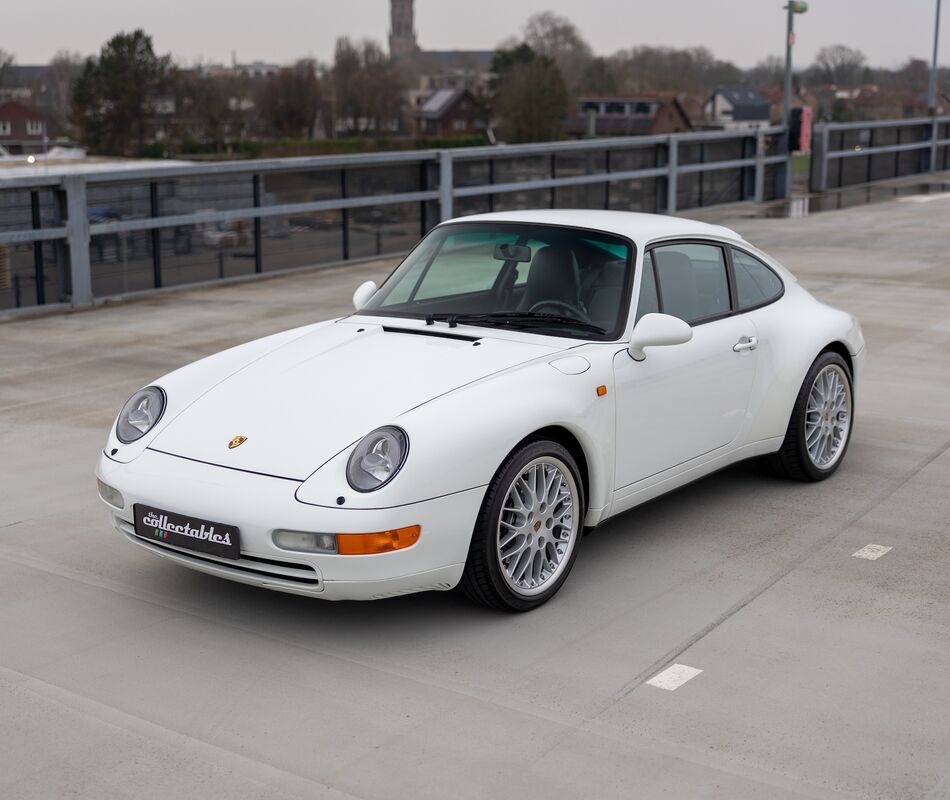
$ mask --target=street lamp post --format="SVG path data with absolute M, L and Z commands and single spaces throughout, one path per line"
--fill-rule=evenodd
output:
M 935 173 L 937 166 L 937 147 L 938 135 L 937 108 L 938 49 L 941 0 L 936 0 L 936 16 L 935 20 L 933 54 L 931 71 L 928 92 L 928 100 L 929 112 L 932 118 L 932 134 L 930 164 L 930 171 Z
M 928 104 L 931 115 L 936 115 L 937 109 L 937 83 L 938 61 L 938 49 L 941 0 L 936 0 L 936 16 L 935 23 L 932 65 L 929 84 L 928 95 Z
M 790 0 L 784 8 L 787 12 L 786 54 L 785 63 L 782 124 L 784 128 L 787 155 L 786 172 L 786 197 L 791 197 L 792 171 L 791 127 L 792 61 L 792 49 L 795 40 L 794 27 L 794 14 L 804 14 L 808 9 L 807 3 L 799 0 Z

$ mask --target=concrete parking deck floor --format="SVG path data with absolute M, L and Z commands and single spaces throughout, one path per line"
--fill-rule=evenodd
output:
M 113 415 L 132 389 L 166 371 L 231 344 L 345 311 L 353 286 L 388 271 L 388 264 L 368 264 L 253 283 L 182 292 L 119 306 L 0 325 L 0 795 L 4 798 L 509 798 L 950 798 L 950 237 L 950 200 L 890 203 L 794 220 L 732 219 L 744 236 L 784 260 L 819 297 L 861 316 L 870 350 L 851 451 L 836 478 L 817 486 L 783 482 L 742 464 L 622 516 L 586 539 L 571 579 L 552 603 L 526 616 L 499 615 L 471 606 L 454 594 L 419 595 L 368 604 L 332 604 L 253 589 L 184 570 L 131 547 L 112 530 L 96 496 L 91 469 Z M 673 662 L 703 670 L 673 692 L 644 683 Z M 870 542 L 894 548 L 876 561 L 851 557 Z

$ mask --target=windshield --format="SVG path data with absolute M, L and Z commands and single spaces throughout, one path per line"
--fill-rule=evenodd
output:
M 435 228 L 407 257 L 360 312 L 447 321 L 451 324 L 501 325 L 544 333 L 592 339 L 618 339 L 627 313 L 633 257 L 632 246 L 627 240 L 605 233 L 547 225 L 497 222 L 460 223 Z

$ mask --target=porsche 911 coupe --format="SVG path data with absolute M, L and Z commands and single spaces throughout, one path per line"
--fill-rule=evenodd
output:
M 728 228 L 666 216 L 607 211 L 544 210 L 476 215 L 443 223 L 428 233 L 380 287 L 366 282 L 354 294 L 355 313 L 252 341 L 176 370 L 135 392 L 120 411 L 97 464 L 98 491 L 120 533 L 142 548 L 183 566 L 252 585 L 325 599 L 373 599 L 460 586 L 465 595 L 492 608 L 525 612 L 549 600 L 565 582 L 579 553 L 583 535 L 611 517 L 731 463 L 756 456 L 792 480 L 817 481 L 830 477 L 844 460 L 853 426 L 855 388 L 866 353 L 861 328 L 855 317 L 819 302 L 781 265 Z

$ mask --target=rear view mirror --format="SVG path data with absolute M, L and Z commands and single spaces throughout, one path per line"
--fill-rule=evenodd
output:
M 373 281 L 366 281 L 357 288 L 352 297 L 353 306 L 358 311 L 370 300 L 377 290 L 377 284 Z
M 520 245 L 514 245 L 507 243 L 502 243 L 495 246 L 494 259 L 502 261 L 513 261 L 523 263 L 527 263 L 531 261 L 532 256 L 531 247 Z
M 681 344 L 691 341 L 693 333 L 691 328 L 684 320 L 665 314 L 647 313 L 635 325 L 628 348 L 629 355 L 636 361 L 643 361 L 646 356 L 643 348 L 651 346 L 668 346 Z

